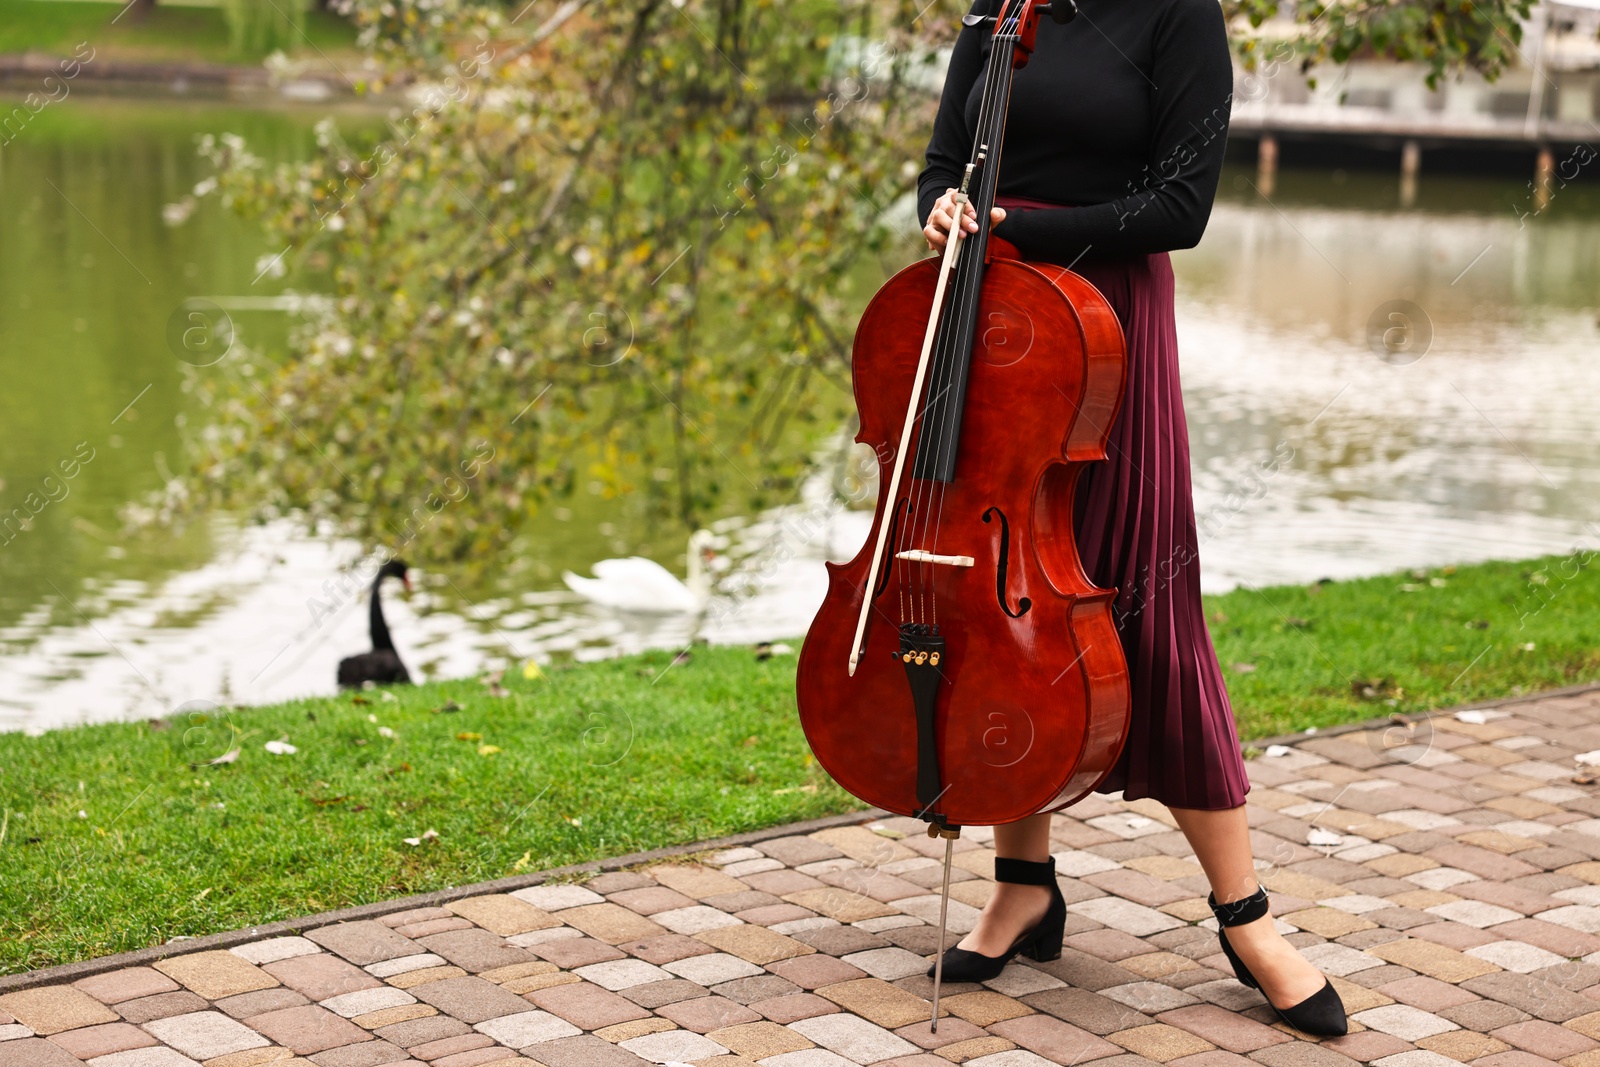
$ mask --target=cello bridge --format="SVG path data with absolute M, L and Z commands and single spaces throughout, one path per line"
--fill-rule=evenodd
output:
M 974 557 L 966 555 L 958 555 L 938 554 L 922 550 L 906 550 L 895 553 L 895 558 L 909 561 L 969 568 L 975 565 Z

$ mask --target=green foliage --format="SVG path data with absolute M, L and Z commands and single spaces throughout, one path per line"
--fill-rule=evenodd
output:
M 305 26 L 304 0 L 220 0 L 228 31 L 230 45 L 235 53 L 243 55 L 257 55 L 281 49 L 287 51 L 300 46 L 304 40 Z
M 405 550 L 414 562 L 482 563 L 543 500 L 598 481 L 608 493 L 645 492 L 663 515 L 694 524 L 722 505 L 754 510 L 792 498 L 809 446 L 846 416 L 848 344 L 860 303 L 851 290 L 855 265 L 894 240 L 877 218 L 914 174 L 934 102 L 908 88 L 897 54 L 913 54 L 915 5 L 845 2 L 808 21 L 767 0 L 634 0 L 587 7 L 561 25 L 511 27 L 501 12 L 444 3 L 386 4 L 353 12 L 390 79 L 410 79 L 413 105 L 378 143 L 352 143 L 324 124 L 315 158 L 297 167 L 267 167 L 236 137 L 204 143 L 219 176 L 211 195 L 263 220 L 285 255 L 266 264 L 326 264 L 333 299 L 300 333 L 295 358 L 278 366 L 252 355 L 196 370 L 190 385 L 214 410 L 194 442 L 202 501 L 304 513 L 374 543 L 403 538 L 412 519 L 429 516 L 427 536 Z M 887 40 L 861 60 L 870 82 L 822 61 L 840 32 Z M 949 25 L 959 4 L 940 0 L 917 25 Z
M 1223 6 L 1235 26 L 1243 22 L 1258 29 L 1272 20 L 1287 20 L 1287 27 L 1272 27 L 1272 36 L 1235 36 L 1235 48 L 1247 68 L 1272 72 L 1280 65 L 1294 63 L 1303 73 L 1319 63 L 1341 64 L 1355 58 L 1383 57 L 1427 65 L 1428 88 L 1435 88 L 1446 74 L 1472 70 L 1492 81 L 1517 58 L 1522 20 L 1527 18 L 1535 0 L 1315 0 L 1302 4 L 1277 0 L 1224 0 Z

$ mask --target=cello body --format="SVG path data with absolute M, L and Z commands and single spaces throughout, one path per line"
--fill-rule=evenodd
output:
M 857 327 L 852 374 L 861 427 L 856 438 L 878 454 L 880 492 L 870 537 L 853 561 L 828 566 L 828 593 L 805 639 L 798 665 L 797 698 L 804 732 L 820 764 L 844 789 L 870 804 L 943 827 L 999 824 L 1068 805 L 1094 789 L 1116 763 L 1128 731 L 1129 682 L 1111 608 L 1115 590 L 1096 588 L 1086 576 L 1073 539 L 1074 492 L 1084 464 L 1104 458 L 1106 442 L 1126 384 L 1122 331 L 1115 314 L 1092 284 L 1063 268 L 994 257 L 983 274 L 952 479 L 906 478 L 890 498 L 890 474 L 910 409 L 923 323 L 931 316 L 940 261 L 930 258 L 902 270 L 879 290 Z M 935 654 L 913 681 L 906 626 L 916 633 L 937 633 Z M 855 621 L 865 598 L 872 600 L 858 667 L 848 672 Z M 895 554 L 917 549 L 970 563 L 909 563 Z M 873 545 L 887 522 L 889 550 L 874 568 Z M 921 443 L 921 425 L 911 431 L 912 451 Z

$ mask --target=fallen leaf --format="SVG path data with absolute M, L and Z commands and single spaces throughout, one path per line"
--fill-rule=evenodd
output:
M 477 751 L 480 756 L 491 756 L 502 751 L 500 747 L 490 744 L 483 744 L 478 747 Z
M 274 740 L 266 742 L 263 747 L 268 752 L 275 755 L 290 755 L 295 754 L 298 750 L 294 745 L 285 740 Z
M 212 760 L 208 761 L 208 765 L 221 765 L 233 763 L 238 759 L 241 753 L 241 748 L 235 747 L 224 754 Z
M 546 677 L 539 665 L 531 659 L 524 662 L 522 669 L 522 675 L 527 680 L 544 680 Z
M 456 740 L 461 741 L 482 741 L 482 734 L 475 732 L 461 731 L 456 736 Z
M 1273 744 L 1267 746 L 1264 752 L 1265 756 L 1271 758 L 1289 756 L 1292 750 L 1288 747 L 1280 744 Z

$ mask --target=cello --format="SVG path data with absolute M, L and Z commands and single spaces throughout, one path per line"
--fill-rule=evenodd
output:
M 1094 587 L 1078 558 L 1073 529 L 1075 487 L 1084 465 L 1101 459 L 1127 383 L 1123 338 L 1117 317 L 1098 289 L 1066 268 L 1006 256 L 986 224 L 968 236 L 961 223 L 967 202 L 987 221 L 994 206 L 1012 75 L 1029 60 L 1041 14 L 1065 23 L 1076 14 L 1075 0 L 1005 0 L 995 16 L 966 15 L 966 25 L 994 22 L 978 123 L 944 254 L 905 267 L 878 290 L 856 328 L 852 367 L 861 441 L 877 453 L 880 492 L 868 540 L 851 562 L 828 565 L 828 591 L 804 641 L 797 668 L 797 701 L 803 730 L 819 764 L 847 791 L 878 808 L 926 821 L 929 835 L 945 839 L 944 876 L 931 1025 L 937 1026 L 952 846 L 963 825 L 990 826 L 1065 807 L 1089 793 L 1114 767 L 1128 733 L 1130 686 L 1111 609 L 1116 590 Z

